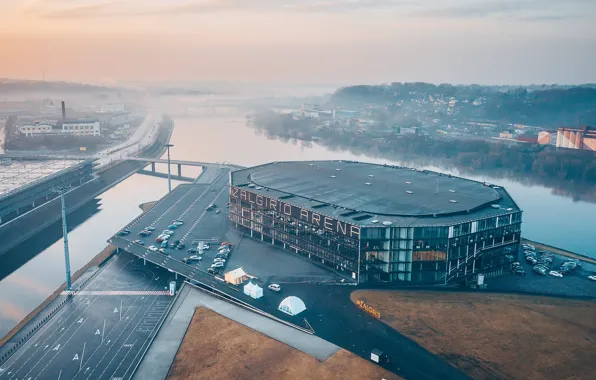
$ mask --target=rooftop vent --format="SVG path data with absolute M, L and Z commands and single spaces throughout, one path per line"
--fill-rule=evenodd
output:
M 291 194 L 287 194 L 289 195 L 280 196 L 279 199 L 287 199 L 292 198 L 295 196 Z
M 374 217 L 371 215 L 359 215 L 361 216 L 354 217 L 353 220 L 360 221 L 368 219 Z
M 501 188 L 497 186 L 493 186 L 493 189 L 497 189 L 497 190 Z
M 365 185 L 369 186 L 372 184 L 370 182 L 366 182 Z
M 406 180 L 406 184 L 408 184 L 408 185 L 412 183 L 413 182 L 407 181 Z
M 336 178 L 336 176 L 335 175 L 331 175 L 330 178 Z
M 491 207 L 496 209 L 500 209 L 500 205 L 496 204 L 492 204 Z
M 457 203 L 457 200 L 450 200 L 450 203 Z
M 254 188 L 257 186 L 253 183 L 251 183 L 247 186 L 250 188 Z
M 317 204 L 319 205 L 315 205 L 310 208 L 316 209 L 319 208 L 323 208 L 329 206 L 329 204 Z
M 505 210 L 509 211 L 513 211 L 513 208 L 508 208 Z
M 310 163 L 309 166 L 314 166 L 314 163 Z
M 386 226 L 388 226 L 392 225 L 392 222 L 390 221 L 383 221 L 382 224 Z
M 409 194 L 413 194 L 413 192 L 409 190 L 407 190 L 406 193 Z
M 341 171 L 343 169 L 337 168 L 336 171 Z
M 262 187 L 258 186 L 254 189 L 258 190 L 262 190 Z
M 372 224 L 376 224 L 380 221 L 378 220 L 374 219 L 376 220 L 372 220 L 371 222 Z
M 370 177 L 374 177 L 374 175 L 372 174 L 367 175 Z
M 449 192 L 454 193 L 457 191 L 450 189 Z

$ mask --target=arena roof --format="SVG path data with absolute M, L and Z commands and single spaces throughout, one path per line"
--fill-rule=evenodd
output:
M 394 220 L 399 223 L 412 224 L 413 219 L 442 217 L 454 221 L 462 219 L 461 215 L 480 214 L 487 216 L 518 210 L 517 206 L 505 191 L 498 187 L 487 186 L 482 183 L 438 173 L 407 168 L 347 161 L 304 161 L 300 162 L 276 162 L 238 171 L 232 174 L 232 185 L 237 186 L 255 184 L 251 191 L 278 198 L 301 207 L 313 207 L 323 214 L 345 216 L 363 216 L 362 224 L 371 223 L 363 215 L 384 216 L 382 220 Z M 351 215 L 346 210 L 358 211 Z M 436 220 L 427 224 L 438 224 Z M 499 207 L 491 207 L 498 203 Z M 473 215 L 477 218 L 483 216 Z

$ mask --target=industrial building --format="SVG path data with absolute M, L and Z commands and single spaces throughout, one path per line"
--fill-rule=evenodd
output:
M 90 178 L 93 168 L 92 160 L 55 160 L 15 159 L 4 157 L 0 159 L 0 224 L 5 223 L 58 195 L 52 190 L 58 187 L 78 186 L 83 182 Z
M 559 128 L 557 134 L 556 147 L 560 147 L 565 148 L 581 150 L 596 151 L 596 128 L 587 126 L 577 128 L 569 128 L 565 127 Z
M 230 173 L 229 217 L 232 223 L 246 235 L 297 253 L 347 274 L 359 282 L 400 282 L 424 284 L 446 284 L 474 280 L 480 274 L 491 277 L 509 269 L 511 261 L 515 259 L 519 248 L 522 212 L 504 188 L 433 172 L 393 166 L 344 161 L 315 161 L 311 162 L 276 162 L 240 170 Z
M 62 122 L 62 132 L 65 134 L 71 134 L 77 136 L 100 136 L 100 124 L 98 120 L 66 120 Z

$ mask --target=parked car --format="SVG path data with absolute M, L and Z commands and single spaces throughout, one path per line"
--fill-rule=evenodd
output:
M 151 235 L 151 231 L 143 230 L 139 232 L 138 235 L 142 237 L 146 237 Z
M 186 251 L 189 253 L 193 253 L 193 254 L 198 252 L 199 251 L 195 248 L 190 248 Z
M 120 236 L 126 236 L 130 234 L 130 231 L 126 229 L 122 230 L 117 234 Z
M 593 276 L 588 276 L 588 279 L 594 281 L 596 281 L 596 275 L 591 275 Z
M 160 253 L 167 255 L 167 253 L 165 249 L 163 248 L 161 248 L 157 251 Z
M 142 241 L 140 240 L 136 240 L 132 242 L 138 245 L 144 246 L 146 244 Z
M 557 271 L 551 271 L 550 270 L 549 275 L 556 277 L 562 278 L 563 276 L 564 275 Z
M 149 226 L 145 228 L 145 230 L 150 231 L 151 231 L 151 232 L 155 230 L 155 228 L 151 226 Z
M 185 244 L 181 242 L 179 244 L 178 242 L 177 249 L 181 250 L 185 248 Z
M 158 250 L 158 248 L 152 245 L 148 247 L 148 249 L 154 252 L 157 252 Z
M 281 289 L 280 285 L 276 284 L 271 284 L 268 286 L 268 290 L 269 289 L 273 291 L 277 292 L 281 291 Z
M 227 254 L 221 253 L 219 253 L 215 255 L 215 258 L 220 258 L 225 259 L 227 260 L 229 256 Z
M 161 233 L 163 234 L 172 235 L 174 234 L 174 231 L 170 230 L 165 230 Z
M 168 247 L 168 240 L 164 240 L 161 244 L 161 248 L 165 248 L 164 249 Z
M 169 237 L 170 236 L 166 234 L 162 234 L 158 236 L 155 240 L 157 243 L 161 243 L 163 241 L 168 239 Z
M 178 228 L 178 225 L 172 224 L 168 226 L 169 231 L 170 230 L 174 230 Z
M 188 258 L 200 261 L 202 261 L 202 257 L 200 256 L 194 255 L 192 255 Z
M 213 262 L 216 263 L 216 262 L 220 262 L 225 263 L 226 261 L 226 259 L 222 258 L 215 258 Z
M 172 224 L 178 226 L 180 226 L 184 224 L 184 222 L 182 220 L 178 219 L 176 220 L 174 220 Z
M 215 275 L 219 274 L 219 270 L 217 268 L 211 267 L 209 268 L 208 268 L 207 272 L 211 274 Z
M 211 268 L 222 268 L 224 267 L 224 263 L 222 262 L 214 262 L 211 266 Z
M 207 211 L 211 211 L 211 210 L 215 209 L 216 206 L 214 204 L 210 204 L 206 209 Z
M 220 211 L 218 208 L 215 213 L 218 214 L 220 213 Z
M 196 256 L 189 256 L 191 257 L 186 257 L 182 259 L 183 262 L 187 264 L 193 264 L 191 263 L 195 261 L 199 261 L 202 259 Z

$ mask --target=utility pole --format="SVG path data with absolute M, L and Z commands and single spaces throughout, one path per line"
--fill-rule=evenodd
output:
M 67 291 L 71 291 L 72 289 L 71 279 L 70 262 L 69 256 L 68 233 L 67 227 L 66 214 L 65 199 L 64 194 L 68 187 L 58 187 L 50 189 L 52 192 L 60 194 L 61 203 L 62 221 L 63 233 L 64 247 L 65 267 Z
M 168 144 L 164 145 L 167 147 L 168 167 L 168 192 L 171 192 L 171 178 L 170 159 L 170 148 L 174 146 L 173 144 Z

